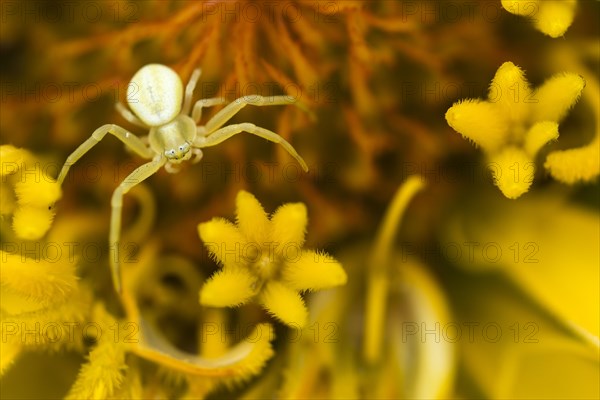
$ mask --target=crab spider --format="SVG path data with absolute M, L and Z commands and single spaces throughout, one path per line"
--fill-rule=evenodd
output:
M 117 103 L 116 110 L 129 122 L 137 126 L 149 129 L 146 142 L 122 127 L 112 124 L 104 125 L 99 128 L 68 157 L 57 178 L 57 183 L 62 184 L 71 166 L 109 133 L 115 136 L 139 156 L 151 160 L 136 169 L 117 187 L 112 196 L 111 203 L 112 208 L 109 238 L 109 254 L 113 283 L 117 292 L 121 292 L 119 247 L 121 224 L 122 198 L 130 189 L 155 173 L 163 166 L 169 172 L 176 172 L 175 166 L 195 155 L 194 162 L 198 162 L 202 157 L 202 148 L 214 146 L 241 132 L 247 132 L 279 144 L 299 162 L 304 170 L 308 170 L 306 163 L 290 144 L 276 133 L 249 123 L 243 123 L 224 126 L 234 115 L 247 105 L 260 106 L 294 104 L 294 100 L 286 96 L 263 97 L 258 95 L 241 97 L 226 106 L 218 112 L 204 125 L 198 125 L 203 108 L 227 103 L 224 98 L 213 98 L 198 100 L 192 108 L 192 95 L 201 73 L 199 69 L 194 70 L 184 92 L 182 82 L 177 73 L 167 66 L 156 64 L 150 64 L 143 67 L 133 76 L 127 90 L 127 101 L 132 113 L 122 103 Z

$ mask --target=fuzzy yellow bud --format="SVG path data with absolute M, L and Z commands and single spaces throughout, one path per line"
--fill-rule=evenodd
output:
M 591 143 L 584 147 L 560 151 L 556 151 L 548 155 L 545 163 L 545 167 L 550 173 L 554 179 L 569 184 L 573 184 L 580 181 L 587 182 L 591 182 L 596 179 L 600 172 L 600 158 L 598 154 L 598 150 L 600 143 L 598 138 Z
M 43 208 L 30 206 L 20 206 L 15 212 L 13 216 L 13 230 L 19 238 L 26 240 L 38 240 L 44 236 L 51 226 L 54 215 L 53 211 L 47 208 Z
M 546 121 L 544 120 L 558 121 L 562 120 L 566 115 L 570 108 L 578 101 L 585 86 L 585 80 L 580 75 L 572 73 L 562 73 L 552 77 L 543 84 L 535 94 L 535 101 L 532 105 L 532 119 L 535 121 Z
M 222 307 L 233 307 L 241 305 L 247 302 L 255 293 L 252 288 L 256 283 L 256 279 L 247 271 L 240 269 L 225 269 L 213 275 L 200 291 L 200 303 L 205 306 Z
M 46 176 L 35 174 L 35 178 L 19 181 L 15 186 L 15 191 L 20 205 L 24 205 L 33 206 L 41 208 L 46 208 L 61 198 L 62 192 L 60 186 L 56 181 Z
M 297 328 L 302 328 L 307 321 L 308 313 L 301 297 L 296 291 L 276 281 L 271 281 L 267 283 L 265 288 L 261 294 L 261 302 L 267 311 L 289 326 Z
M 508 130 L 507 118 L 499 112 L 498 107 L 491 103 L 478 100 L 469 99 L 464 101 L 457 102 L 447 111 L 445 116 L 448 123 L 452 128 L 487 151 L 494 151 L 504 143 Z
M 535 170 L 535 165 L 530 157 L 520 148 L 509 146 L 504 149 L 490 158 L 490 168 L 492 172 L 495 184 L 508 199 L 516 199 L 528 191 L 533 181 Z
M 303 251 L 302 255 L 296 260 L 289 260 L 286 264 L 282 272 L 282 280 L 289 286 L 299 291 L 310 290 L 320 290 L 330 288 L 346 284 L 347 276 L 340 263 L 333 258 L 326 254 L 312 251 Z
M 533 159 L 540 149 L 549 142 L 557 139 L 559 135 L 558 128 L 558 123 L 551 121 L 543 121 L 535 124 L 526 134 L 524 148 L 527 154 Z

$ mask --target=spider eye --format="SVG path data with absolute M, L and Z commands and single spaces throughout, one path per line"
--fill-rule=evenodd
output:
M 185 144 L 181 144 L 178 148 L 180 152 L 187 153 L 189 151 L 190 147 L 188 143 L 183 143 Z

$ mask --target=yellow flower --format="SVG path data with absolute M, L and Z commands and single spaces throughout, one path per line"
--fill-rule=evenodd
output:
M 543 33 L 553 38 L 561 37 L 571 25 L 574 19 L 577 4 L 576 0 L 502 0 L 501 2 L 504 9 L 512 14 L 531 18 L 536 28 Z
M 40 163 L 27 150 L 16 148 L 10 145 L 1 145 L 0 150 L 0 166 L 2 181 L 0 188 L 1 201 L 0 210 L 1 215 L 12 215 L 13 229 L 19 239 L 28 240 L 39 240 L 46 234 L 52 224 L 54 213 L 50 206 L 61 197 L 62 193 L 59 185 L 40 167 Z
M 587 109 L 592 112 L 594 121 L 590 125 L 595 128 L 594 138 L 588 143 L 580 147 L 554 151 L 548 154 L 544 166 L 553 178 L 558 181 L 571 185 L 578 183 L 592 183 L 600 174 L 600 84 L 596 75 L 586 64 L 587 59 L 576 48 L 563 43 L 548 55 L 544 62 L 562 69 L 567 69 L 586 77 L 586 89 L 582 96 L 582 101 Z M 597 45 L 594 49 L 595 58 L 599 57 Z
M 506 62 L 498 69 L 490 87 L 487 101 L 476 99 L 469 99 L 457 102 L 446 112 L 446 120 L 452 128 L 482 148 L 487 154 L 495 183 L 507 198 L 516 199 L 528 190 L 532 183 L 535 170 L 534 159 L 539 150 L 547 143 L 558 138 L 558 124 L 579 98 L 585 85 L 584 79 L 577 74 L 565 73 L 555 75 L 536 90 L 531 89 L 522 70 L 511 62 Z
M 347 277 L 341 265 L 333 258 L 321 252 L 303 249 L 307 220 L 307 213 L 305 205 L 301 203 L 291 203 L 283 205 L 269 218 L 255 197 L 244 191 L 239 191 L 236 201 L 237 224 L 218 218 L 199 224 L 198 228 L 200 236 L 211 254 L 222 266 L 222 270 L 213 275 L 200 291 L 200 303 L 206 306 L 223 307 L 234 307 L 245 303 L 255 298 L 267 311 L 286 324 L 293 327 L 303 327 L 307 318 L 307 310 L 299 292 L 329 288 L 345 284 Z
M 125 372 L 128 367 L 126 363 L 126 341 L 112 335 L 99 335 L 97 345 L 92 349 L 87 357 L 89 361 L 81 366 L 78 376 L 65 399 L 105 399 L 114 394 L 121 386 L 124 380 Z M 109 314 L 100 303 L 95 305 L 94 314 L 94 320 L 98 325 L 103 327 L 107 332 L 109 326 L 116 326 L 117 321 Z

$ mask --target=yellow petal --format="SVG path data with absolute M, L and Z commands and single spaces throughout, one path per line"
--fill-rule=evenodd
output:
M 15 186 L 15 192 L 18 198 L 19 204 L 24 205 L 29 205 L 39 207 L 47 207 L 57 201 L 61 196 L 61 189 L 59 184 L 53 179 L 47 176 L 38 170 L 36 173 L 28 176 L 24 179 L 18 182 Z
M 215 370 L 221 369 L 225 372 L 221 374 L 224 376 L 223 382 L 230 387 L 246 381 L 252 376 L 258 375 L 264 368 L 268 360 L 274 356 L 275 352 L 272 347 L 271 343 L 276 337 L 274 329 L 272 325 L 267 323 L 261 323 L 256 326 L 248 335 L 244 340 L 229 350 L 229 352 L 216 359 L 218 366 Z M 241 357 L 241 352 L 237 349 L 243 346 L 252 348 L 245 357 Z M 227 359 L 233 359 L 231 363 L 236 363 L 236 365 L 228 366 Z M 227 371 L 228 368 L 231 372 Z
M 370 273 L 367 283 L 366 306 L 364 324 L 364 331 L 363 354 L 368 363 L 373 364 L 380 360 L 382 355 L 382 351 L 385 334 L 385 319 L 388 309 L 387 303 L 390 283 L 389 282 L 389 277 L 381 273 L 374 274 Z M 371 264 L 369 267 L 374 268 Z
M 268 241 L 269 222 L 268 217 L 259 201 L 251 194 L 245 191 L 240 191 L 237 196 L 236 201 L 236 206 L 237 224 L 242 234 L 246 237 L 248 241 L 262 246 L 264 242 Z
M 445 116 L 449 125 L 455 130 L 487 151 L 491 152 L 497 149 L 504 144 L 508 131 L 508 122 L 506 117 L 501 114 L 499 107 L 491 103 L 474 99 L 468 99 L 454 104 L 447 112 Z
M 65 301 L 75 287 L 77 279 L 74 272 L 74 264 L 65 259 L 47 260 L 42 257 L 44 250 L 39 247 L 32 246 L 28 247 L 24 245 L 22 249 L 31 249 L 34 256 L 37 251 L 39 259 L 25 257 L 20 254 L 11 254 L 0 250 L 0 256 L 2 261 L 0 275 L 3 286 L 7 286 L 13 291 L 33 299 L 45 305 Z M 58 248 L 59 254 L 66 254 L 62 249 Z
M 460 283 L 461 299 L 455 308 L 455 323 L 480 322 L 476 329 L 481 340 L 469 340 L 468 335 L 463 335 L 459 342 L 463 360 L 487 398 L 495 399 L 550 398 L 598 398 L 599 376 L 598 340 L 600 324 L 600 289 L 598 284 L 600 277 L 600 235 L 597 211 L 574 204 L 565 196 L 537 191 L 517 202 L 507 202 L 500 199 L 478 199 L 486 204 L 485 210 L 472 207 L 464 207 L 466 215 L 461 218 L 456 230 L 445 238 L 446 242 L 475 243 L 479 246 L 472 257 L 455 258 L 456 262 L 469 269 L 492 268 L 496 270 L 494 274 L 465 274 L 466 280 Z M 503 330 L 490 329 L 489 333 L 497 338 L 493 340 L 485 340 L 482 327 L 490 322 Z M 479 251 L 491 244 L 499 251 Z M 501 272 L 510 278 L 503 282 L 497 278 Z
M 546 81 L 533 95 L 535 101 L 532 105 L 532 120 L 536 122 L 543 121 L 553 121 L 560 122 L 566 115 L 569 109 L 578 101 L 585 86 L 585 80 L 579 75 L 572 73 L 562 73 L 554 76 Z
M 233 307 L 241 305 L 247 302 L 255 293 L 254 288 L 256 285 L 256 279 L 250 273 L 245 270 L 232 268 L 220 271 L 213 275 L 202 288 L 200 292 L 200 303 L 205 306 L 222 307 Z
M 272 241 L 278 244 L 275 251 L 279 254 L 286 249 L 295 248 L 290 250 L 296 250 L 297 255 L 304 244 L 307 222 L 308 222 L 306 206 L 302 203 L 287 203 L 278 208 L 271 218 L 271 229 L 270 236 Z
M 287 325 L 294 328 L 301 328 L 305 325 L 307 318 L 307 310 L 301 297 L 297 292 L 281 283 L 272 281 L 265 285 L 266 286 L 261 294 L 260 299 L 263 306 L 266 310 Z
M 414 359 L 405 364 L 403 370 L 407 372 L 403 374 L 407 381 L 405 397 L 413 399 L 448 399 L 452 397 L 457 360 L 455 344 L 447 338 L 433 338 L 429 335 L 421 336 L 425 331 L 425 327 L 448 326 L 454 321 L 450 308 L 450 302 L 436 278 L 427 267 L 415 260 L 410 259 L 397 264 L 405 293 L 402 298 L 403 307 L 410 307 L 404 316 L 409 319 L 399 324 L 393 323 L 389 325 L 397 327 L 391 332 L 400 333 L 403 338 L 401 348 L 410 348 L 414 353 Z M 414 327 L 421 330 L 420 334 L 414 334 Z M 401 315 L 392 312 L 386 315 Z M 392 338 L 397 336 L 390 334 Z M 395 346 L 400 345 L 396 341 Z
M 535 165 L 530 157 L 520 148 L 509 146 L 504 149 L 490 158 L 490 162 L 489 167 L 492 171 L 495 184 L 508 199 L 516 199 L 528 191 L 533 181 L 535 170 Z
M 88 362 L 82 367 L 74 384 L 66 398 L 69 399 L 103 399 L 113 395 L 115 391 L 119 388 L 124 378 L 124 372 L 127 368 L 125 361 L 125 346 L 121 340 L 104 339 L 110 336 L 105 334 L 90 353 Z
M 391 254 L 394 247 L 396 236 L 405 214 L 410 203 L 417 194 L 426 187 L 426 182 L 424 178 L 418 175 L 412 175 L 406 179 L 397 190 L 387 209 L 385 216 L 378 230 L 370 255 L 369 263 L 371 264 L 369 271 L 370 275 L 381 273 L 388 274 L 392 257 Z
M 51 226 L 54 215 L 53 211 L 47 208 L 43 208 L 30 206 L 22 206 L 16 210 L 13 216 L 13 229 L 18 237 L 25 240 L 37 240 L 44 236 L 50 227 Z
M 515 15 L 526 16 L 530 17 L 537 13 L 539 5 L 540 0 L 501 0 L 501 4 L 505 10 Z
M 217 358 L 225 354 L 231 345 L 232 338 L 221 331 L 220 327 L 224 327 L 228 322 L 228 312 L 225 308 L 204 308 L 202 315 L 202 324 L 199 324 L 197 332 L 199 355 L 208 358 Z M 202 296 L 201 301 L 202 304 Z
M 547 170 L 549 171 L 553 178 L 564 183 L 571 184 L 578 182 L 590 182 L 597 178 L 600 174 L 600 142 L 598 138 L 584 147 L 560 151 L 556 151 L 549 154 L 544 165 Z
M 545 0 L 539 3 L 539 11 L 532 16 L 534 20 L 534 24 L 537 29 L 547 35 L 554 38 L 563 36 L 574 20 L 576 8 L 576 0 Z
M 528 301 L 527 297 L 515 296 L 515 288 L 496 280 L 479 280 L 463 283 L 461 290 L 463 299 L 460 304 L 460 315 L 454 316 L 454 322 L 459 326 L 473 325 L 474 336 L 463 334 L 457 342 L 461 364 L 480 389 L 482 398 L 499 399 L 597 399 L 600 384 L 598 350 L 597 345 L 591 345 L 571 336 L 556 323 L 556 318 L 548 318 L 549 313 L 540 312 L 540 303 Z M 538 271 L 539 277 L 545 280 L 545 266 L 517 265 L 519 270 Z M 579 292 L 586 292 L 571 284 L 562 267 L 558 282 L 560 287 L 571 286 Z M 559 302 L 564 299 L 572 301 L 569 297 L 562 297 L 558 292 L 547 292 Z M 586 309 L 587 304 L 573 302 L 577 309 Z M 545 214 L 541 225 L 547 225 L 548 219 Z M 556 247 L 562 251 L 562 243 Z M 525 285 L 523 293 L 529 290 Z M 494 233 L 494 241 L 499 237 Z
M 110 399 L 118 400 L 123 399 L 139 399 L 143 398 L 144 394 L 142 386 L 141 377 L 140 367 L 136 364 L 128 367 L 124 378 L 119 389 L 115 391 L 113 395 Z
M 535 124 L 527 133 L 525 139 L 524 148 L 527 154 L 533 159 L 540 149 L 549 142 L 557 139 L 559 135 L 558 128 L 558 123 L 551 121 L 543 121 Z
M 501 112 L 513 123 L 520 123 L 524 121 L 529 110 L 529 105 L 532 100 L 531 95 L 531 89 L 521 69 L 511 62 L 505 62 L 497 71 L 490 86 L 488 97 L 489 102 L 497 104 L 501 108 Z
M 154 328 L 152 324 L 141 316 L 135 300 L 130 292 L 124 290 L 122 300 L 129 320 L 133 321 L 139 329 L 136 336 L 136 340 L 129 344 L 129 351 L 140 357 L 158 364 L 169 369 L 189 375 L 203 377 L 225 378 L 235 380 L 243 380 L 259 373 L 274 353 L 270 342 L 276 338 L 271 324 L 258 324 L 242 341 L 230 348 L 221 356 L 214 358 L 201 357 L 196 354 L 183 351 L 174 346 L 158 332 Z
M 303 251 L 297 260 L 287 260 L 282 272 L 282 278 L 286 285 L 298 291 L 309 290 L 320 290 L 342 285 L 346 283 L 347 279 L 347 275 L 339 262 L 329 255 L 312 251 Z
M 199 235 L 212 257 L 223 265 L 243 265 L 245 261 L 243 255 L 246 250 L 246 240 L 235 225 L 225 219 L 219 218 L 213 218 L 211 221 L 199 224 L 198 229 Z
M 416 194 L 424 188 L 426 184 L 423 178 L 418 175 L 412 175 L 399 187 L 386 211 L 383 221 L 379 228 L 369 256 L 368 264 L 369 268 L 366 285 L 366 299 L 364 323 L 365 327 L 364 351 L 365 357 L 369 363 L 376 363 L 381 357 L 381 347 L 385 330 L 384 324 L 387 313 L 387 302 L 390 286 L 389 282 L 392 269 L 391 263 L 394 258 L 392 252 L 394 247 L 396 236 L 409 204 Z
M 3 313 L 2 325 L 12 331 L 12 327 L 19 326 L 20 330 L 11 335 L 8 331 L 5 340 L 17 339 L 22 346 L 38 346 L 42 345 L 49 349 L 63 350 L 65 344 L 69 346 L 81 347 L 83 336 L 73 337 L 73 327 L 90 320 L 89 313 L 92 296 L 91 292 L 79 286 L 69 294 L 68 300 L 61 303 L 55 302 L 48 307 L 40 307 L 41 303 L 35 301 L 22 295 L 19 299 L 17 293 L 10 290 L 3 284 L 0 288 L 2 300 L 0 305 Z M 19 333 L 34 329 L 39 326 L 47 326 L 48 330 L 40 332 L 38 328 L 37 334 L 23 335 Z M 69 325 L 63 324 L 58 321 L 69 321 Z
M 0 310 L 9 314 L 15 315 L 26 314 L 24 313 L 30 314 L 36 311 L 46 310 L 48 305 L 23 293 L 18 293 L 1 284 L 0 289 L 1 302 L 0 303 Z
M 271 324 L 260 323 L 250 332 L 246 338 L 231 348 L 222 356 L 215 358 L 200 357 L 195 354 L 181 351 L 152 329 L 147 321 L 139 320 L 139 340 L 132 344 L 132 350 L 136 355 L 178 372 L 182 372 L 193 377 L 211 377 L 225 379 L 225 383 L 242 381 L 261 372 L 267 362 L 274 354 L 271 341 L 275 339 L 274 329 Z
M 469 221 L 464 223 L 464 232 L 468 232 L 468 236 L 446 240 L 479 243 L 472 260 L 464 258 L 465 263 L 473 267 L 500 268 L 530 296 L 535 299 L 535 304 L 545 306 L 565 326 L 576 326 L 594 336 L 597 345 L 600 334 L 600 288 L 598 284 L 600 277 L 600 236 L 597 211 L 576 205 L 553 193 L 534 193 L 516 202 L 505 202 L 489 199 L 484 199 L 493 212 L 470 211 Z M 514 299 L 515 310 L 524 301 Z M 492 244 L 490 251 L 480 251 L 487 244 Z M 544 331 L 540 328 L 540 340 Z

